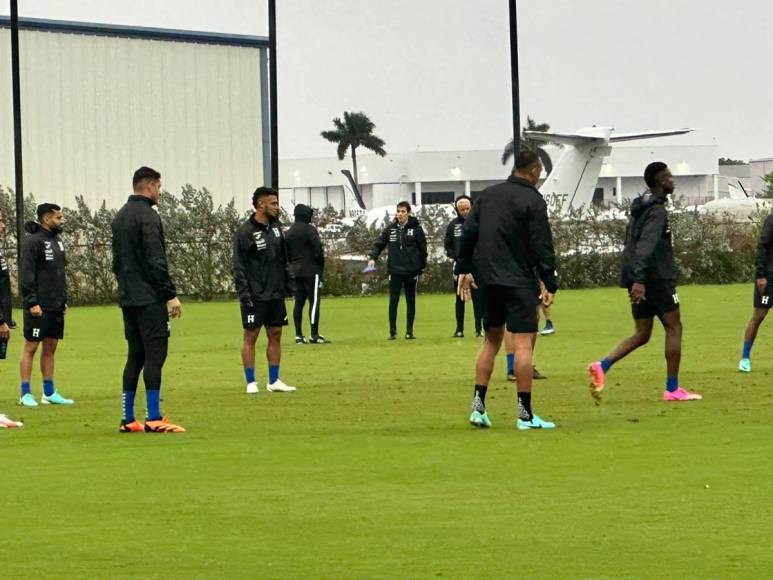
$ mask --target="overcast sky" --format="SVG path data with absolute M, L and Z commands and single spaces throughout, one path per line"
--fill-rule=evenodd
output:
M 622 131 L 694 127 L 700 130 L 685 142 L 706 144 L 716 139 L 720 155 L 738 158 L 773 156 L 773 80 L 769 68 L 773 51 L 773 2 L 766 0 L 519 0 L 522 111 L 562 132 L 592 125 L 611 125 Z M 318 136 L 344 109 L 368 112 L 390 151 L 500 148 L 509 139 L 511 119 L 507 0 L 278 0 L 280 155 L 285 158 L 326 156 L 334 150 Z M 265 2 L 256 0 L 19 0 L 23 16 L 215 31 L 267 35 Z M 0 14 L 8 14 L 8 0 L 0 0 Z

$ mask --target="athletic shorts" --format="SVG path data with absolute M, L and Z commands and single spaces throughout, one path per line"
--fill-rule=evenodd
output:
M 166 302 L 160 302 L 143 306 L 122 308 L 125 336 L 126 340 L 130 342 L 146 342 L 150 339 L 158 339 L 169 338 L 171 330 Z
M 508 332 L 516 333 L 535 333 L 538 328 L 537 306 L 539 301 L 538 290 L 531 288 L 520 288 L 490 285 L 481 285 L 481 292 L 482 315 L 484 329 L 495 328 L 505 325 Z
M 39 342 L 45 338 L 62 339 L 64 335 L 64 318 L 65 316 L 63 311 L 43 311 L 42 316 L 38 317 L 32 316 L 28 309 L 24 309 L 24 326 L 23 333 L 26 340 L 35 342 Z
M 671 282 L 659 282 L 648 285 L 645 285 L 645 300 L 638 304 L 631 304 L 632 314 L 635 320 L 659 317 L 665 314 L 679 309 L 679 299 L 675 284 Z
M 754 308 L 763 309 L 770 309 L 773 305 L 773 288 L 769 282 L 766 288 L 765 294 L 761 295 L 758 290 L 756 284 L 754 286 L 754 298 L 753 300 Z
M 285 302 L 283 299 L 276 299 L 265 301 L 254 301 L 250 307 L 241 302 L 241 309 L 242 325 L 245 330 L 254 330 L 262 326 L 266 328 L 287 326 L 288 320 Z

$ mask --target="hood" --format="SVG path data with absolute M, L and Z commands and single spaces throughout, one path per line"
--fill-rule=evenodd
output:
M 25 222 L 24 227 L 25 232 L 30 233 L 28 234 L 33 234 L 43 229 L 41 225 L 38 222 L 30 220 L 30 221 Z
M 404 227 L 409 228 L 417 228 L 419 223 L 417 218 L 411 215 L 409 215 L 408 219 Z M 399 226 L 399 221 L 398 223 L 397 218 L 395 218 L 394 223 L 395 224 Z
M 297 222 L 301 222 L 309 224 L 311 221 L 314 210 L 310 207 L 304 204 L 297 204 L 294 209 L 294 216 Z
M 631 207 L 631 215 L 636 218 L 644 212 L 648 208 L 658 203 L 663 204 L 665 203 L 665 199 L 658 197 L 648 191 L 634 200 Z

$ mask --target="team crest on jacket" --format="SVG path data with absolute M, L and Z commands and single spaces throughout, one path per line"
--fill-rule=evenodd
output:
M 390 242 L 394 242 L 398 240 L 397 239 L 398 234 L 396 229 L 391 229 L 390 232 L 389 238 Z
M 54 259 L 53 247 L 52 242 L 48 241 L 44 241 L 44 250 L 45 260 L 48 261 L 53 261 Z
M 280 232 L 279 228 L 275 227 L 272 227 L 271 229 L 275 237 L 280 237 Z
M 257 250 L 265 250 L 267 246 L 267 243 L 261 231 L 256 231 L 258 232 L 254 232 L 253 236 Z
M 410 237 L 414 237 L 415 233 L 415 229 L 412 228 L 407 230 L 407 236 Z
M 454 225 L 454 237 L 458 237 L 457 238 L 462 236 L 463 225 L 458 223 Z

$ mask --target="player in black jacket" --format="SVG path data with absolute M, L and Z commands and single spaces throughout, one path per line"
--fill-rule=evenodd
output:
M 745 332 L 742 354 L 738 369 L 743 372 L 751 372 L 750 354 L 760 326 L 766 317 L 773 304 L 773 259 L 773 213 L 766 218 L 758 240 L 755 268 L 755 281 L 753 301 L 753 313 Z
M 470 423 L 477 427 L 491 427 L 491 422 L 485 410 L 485 397 L 497 354 L 503 341 L 505 329 L 513 334 L 516 359 L 517 405 L 517 428 L 522 429 L 547 429 L 556 427 L 554 423 L 543 420 L 531 411 L 531 395 L 533 375 L 532 353 L 537 327 L 537 305 L 540 299 L 547 305 L 552 304 L 557 288 L 553 242 L 545 201 L 535 187 L 543 170 L 542 165 L 536 154 L 530 151 L 522 151 L 517 155 L 514 173 L 503 183 L 487 188 L 475 202 L 464 226 L 460 253 L 458 291 L 465 300 L 469 300 L 475 285 L 481 289 L 485 340 L 476 362 L 476 378 Z M 476 255 L 478 279 L 473 277 L 472 256 Z M 546 290 L 540 297 L 538 279 L 544 283 Z
M 241 352 L 248 394 L 257 394 L 259 390 L 255 377 L 255 348 L 261 327 L 265 327 L 268 340 L 266 354 L 269 365 L 267 391 L 272 392 L 293 392 L 297 388 L 285 384 L 279 377 L 281 354 L 281 343 L 282 327 L 288 324 L 285 299 L 292 294 L 285 239 L 278 222 L 279 206 L 277 191 L 267 187 L 260 187 L 253 193 L 252 202 L 255 211 L 236 232 L 234 239 L 233 263 L 235 286 L 240 300 L 242 323 L 244 331 Z
M 600 403 L 607 373 L 612 365 L 649 341 L 653 326 L 654 316 L 659 318 L 665 330 L 665 353 L 667 365 L 666 387 L 663 396 L 663 401 L 685 401 L 702 399 L 700 395 L 688 391 L 680 386 L 678 376 L 681 357 L 681 344 L 682 328 L 676 284 L 678 272 L 675 265 L 668 214 L 665 205 L 667 198 L 674 190 L 674 178 L 665 163 L 653 162 L 645 169 L 644 178 L 649 190 L 633 202 L 627 230 L 622 263 L 621 286 L 627 288 L 635 324 L 635 332 L 616 346 L 606 357 L 589 365 L 590 389 L 596 403 Z
M 454 261 L 453 272 L 455 303 L 456 328 L 454 338 L 464 338 L 465 303 L 461 296 L 456 292 L 458 280 L 457 262 L 461 245 L 462 229 L 466 218 L 472 206 L 472 199 L 465 195 L 456 199 L 454 206 L 457 217 L 449 223 L 446 229 L 444 241 L 444 248 L 447 257 Z M 479 290 L 472 289 L 472 297 L 476 336 L 482 336 L 482 316 Z
M 122 401 L 123 415 L 119 428 L 120 432 L 163 432 L 180 433 L 186 430 L 163 417 L 160 408 L 160 393 L 163 367 L 167 357 L 171 326 L 168 319 L 180 317 L 182 308 L 168 269 L 164 231 L 160 217 L 153 207 L 158 203 L 161 189 L 161 175 L 152 168 L 142 167 L 134 173 L 132 182 L 134 193 L 117 213 L 112 223 L 112 269 L 118 284 L 118 299 L 122 312 L 125 338 L 128 344 L 128 352 L 122 380 Z M 135 419 L 134 404 L 140 373 L 142 373 L 146 391 L 147 413 L 144 425 Z
M 6 354 L 7 344 L 10 339 L 11 333 L 11 320 L 12 312 L 11 308 L 12 298 L 10 279 L 7 262 L 1 248 L 0 249 L 0 338 L 2 354 L 2 359 L 6 359 Z M 0 428 L 15 428 L 22 427 L 23 423 L 11 419 L 5 415 L 0 413 Z M 5 231 L 5 223 L 0 215 L 0 235 Z
M 26 235 L 23 241 L 21 264 L 21 290 L 24 314 L 24 344 L 20 360 L 21 392 L 20 405 L 34 408 L 38 404 L 31 392 L 30 382 L 35 354 L 42 341 L 42 349 L 40 365 L 43 378 L 43 389 L 42 404 L 71 405 L 74 401 L 59 394 L 54 385 L 55 354 L 59 340 L 64 337 L 64 319 L 67 302 L 65 267 L 66 262 L 64 246 L 59 236 L 62 231 L 63 216 L 60 206 L 46 202 L 37 207 L 37 222 L 31 221 L 25 224 Z
M 317 344 L 330 342 L 319 334 L 319 327 L 322 277 L 324 266 L 324 250 L 317 229 L 311 223 L 314 209 L 303 204 L 297 204 L 294 209 L 295 222 L 289 229 L 285 236 L 290 272 L 293 278 L 295 287 L 295 301 L 293 315 L 296 333 L 295 340 L 296 344 L 305 344 L 307 341 L 303 334 L 302 324 L 303 310 L 307 299 L 309 303 L 309 313 L 311 332 L 309 343 Z
M 425 233 L 416 218 L 410 215 L 412 206 L 404 201 L 397 204 L 395 220 L 384 229 L 372 248 L 368 265 L 372 268 L 382 251 L 388 247 L 387 269 L 389 274 L 390 289 L 389 312 L 389 340 L 396 340 L 397 326 L 397 310 L 402 290 L 405 290 L 407 308 L 406 339 L 414 339 L 414 330 L 416 289 L 419 276 L 426 269 L 427 255 L 427 246 Z

